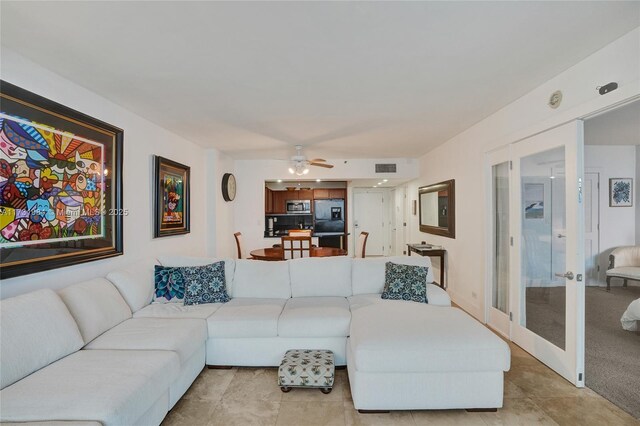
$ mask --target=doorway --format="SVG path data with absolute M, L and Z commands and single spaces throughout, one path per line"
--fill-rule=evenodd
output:
M 640 337 L 636 332 L 624 329 L 621 319 L 634 301 L 640 300 L 640 282 L 630 280 L 625 288 L 621 279 L 612 279 L 610 289 L 606 285 L 606 274 L 609 267 L 609 257 L 618 247 L 640 246 L 640 211 L 637 207 L 637 184 L 640 172 L 640 101 L 636 101 L 585 120 L 585 254 L 587 281 L 585 300 L 585 366 L 586 386 L 614 403 L 640 420 Z M 621 178 L 634 183 L 635 193 L 630 192 L 631 206 L 617 207 L 610 200 L 611 182 Z M 592 196 L 590 204 L 588 198 L 590 191 Z
M 486 319 L 489 325 L 537 358 L 578 387 L 584 387 L 584 288 L 583 175 L 583 121 L 574 121 L 517 142 L 488 155 L 489 219 L 488 263 Z
M 390 235 L 389 228 L 390 217 L 389 210 L 389 190 L 385 189 L 365 189 L 355 188 L 353 191 L 353 234 L 356 239 L 359 234 L 364 231 L 369 233 L 366 248 L 366 256 L 387 256 L 389 252 L 389 243 Z

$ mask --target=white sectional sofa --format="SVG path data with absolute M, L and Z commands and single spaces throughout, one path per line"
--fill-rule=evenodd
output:
M 334 352 L 337 366 L 348 363 L 347 347 L 359 354 L 356 344 L 348 343 L 363 326 L 354 327 L 352 319 L 363 313 L 390 305 L 379 297 L 384 285 L 384 265 L 386 261 L 430 266 L 428 258 L 415 257 L 373 259 L 323 258 L 301 259 L 283 262 L 267 262 L 225 259 L 225 274 L 231 301 L 226 303 L 187 306 L 177 303 L 153 304 L 153 267 L 155 260 L 146 261 L 93 280 L 69 286 L 59 291 L 39 290 L 0 302 L 0 402 L 0 422 L 57 421 L 97 422 L 107 425 L 159 424 L 166 414 L 187 390 L 204 366 L 278 366 L 286 350 L 295 348 L 328 349 Z M 405 302 L 390 303 L 429 310 L 434 319 L 454 309 L 464 316 L 461 311 L 450 307 L 450 300 L 445 291 L 433 284 L 427 284 L 428 305 Z M 192 266 L 208 264 L 216 259 L 172 256 L 157 259 L 163 266 Z M 477 406 L 501 407 L 502 391 L 495 380 L 490 385 L 490 403 Z M 496 335 L 482 335 L 496 347 L 502 359 L 509 357 L 508 350 L 495 345 Z M 452 406 L 441 403 L 439 408 L 464 408 L 470 405 L 456 397 Z M 490 366 L 495 377 L 497 368 L 508 369 L 508 361 Z M 469 317 L 467 326 L 484 328 Z M 354 360 L 353 376 L 362 370 Z M 377 408 L 368 401 L 360 408 Z M 427 282 L 434 282 L 430 267 Z M 382 404 L 379 409 L 396 408 Z M 482 389 L 481 383 L 472 389 Z

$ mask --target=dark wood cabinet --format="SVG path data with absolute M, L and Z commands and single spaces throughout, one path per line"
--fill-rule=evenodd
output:
M 282 214 L 286 213 L 286 200 L 287 200 L 286 196 L 288 191 L 272 191 L 272 213 L 277 214 Z
M 273 211 L 273 207 L 274 209 L 273 202 L 273 191 L 268 188 L 265 187 L 265 213 L 269 214 L 274 212 Z
M 286 202 L 290 200 L 310 200 L 313 207 L 313 199 L 346 199 L 346 189 L 342 188 L 324 188 L 297 190 L 290 191 L 288 190 L 272 190 L 268 188 L 265 188 L 265 214 L 282 214 L 286 213 Z
M 323 188 L 317 188 L 313 190 L 313 198 L 316 199 L 325 199 L 329 198 L 329 189 Z
M 346 189 L 329 189 L 329 198 L 336 199 L 346 199 Z

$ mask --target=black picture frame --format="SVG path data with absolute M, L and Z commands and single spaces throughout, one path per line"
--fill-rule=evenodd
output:
M 190 167 L 160 156 L 154 156 L 154 238 L 186 234 L 190 233 Z M 170 206 L 175 203 L 175 207 Z
M 123 255 L 123 217 L 129 213 L 123 206 L 123 149 L 124 131 L 117 127 L 0 79 L 0 130 L 11 143 L 0 160 L 0 280 Z

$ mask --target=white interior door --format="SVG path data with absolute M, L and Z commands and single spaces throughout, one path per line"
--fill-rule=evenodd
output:
M 599 246 L 599 173 L 591 172 L 585 172 L 584 189 L 585 231 L 585 282 L 587 286 L 597 286 L 600 282 L 600 274 L 598 262 Z
M 510 261 L 512 255 L 510 220 L 510 194 L 511 190 L 510 147 L 506 147 L 488 155 L 489 197 L 488 250 L 488 274 L 485 306 L 487 306 L 486 319 L 487 324 L 506 337 L 510 338 L 509 300 L 510 282 Z
M 354 234 L 355 238 L 363 231 L 369 232 L 366 247 L 366 256 L 383 256 L 387 254 L 388 236 L 387 237 L 388 226 L 386 226 L 387 218 L 387 210 L 383 191 L 365 190 L 354 190 L 353 217 Z
M 583 121 L 575 121 L 534 136 L 512 145 L 512 198 L 510 215 L 514 247 L 511 262 L 511 298 L 510 305 L 513 316 L 511 327 L 512 340 L 578 387 L 584 386 L 584 283 L 585 272 L 584 249 L 584 216 Z

